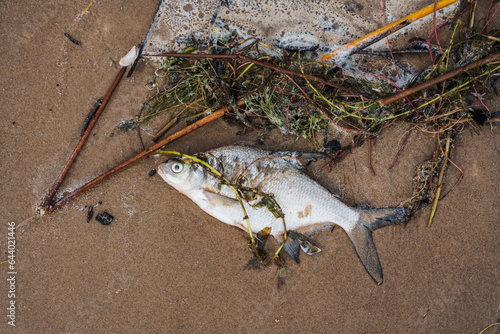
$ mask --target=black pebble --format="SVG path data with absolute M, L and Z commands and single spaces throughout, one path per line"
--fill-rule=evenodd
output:
M 325 149 L 330 152 L 334 153 L 340 150 L 341 148 L 341 147 L 340 143 L 336 140 L 331 140 L 325 145 Z
M 151 169 L 153 170 L 149 171 L 148 175 L 151 177 L 155 175 L 157 172 L 155 169 Z
M 106 212 L 102 212 L 104 213 L 101 213 L 96 216 L 96 220 L 103 225 L 109 225 L 113 221 L 114 217 L 108 213 Z
M 471 113 L 473 119 L 478 125 L 483 126 L 488 119 L 488 117 L 482 110 L 478 109 L 473 109 Z
M 87 219 L 87 223 L 89 223 L 93 217 L 94 213 L 93 207 L 91 206 L 88 207 Z

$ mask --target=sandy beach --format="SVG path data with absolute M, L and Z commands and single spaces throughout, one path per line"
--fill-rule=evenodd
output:
M 6 1 L 0 2 L 1 153 L 0 236 L 2 283 L 0 287 L 0 333 L 417 333 L 477 333 L 500 318 L 500 129 L 497 123 L 481 127 L 479 131 L 469 126 L 455 138 L 452 160 L 465 171 L 461 183 L 440 202 L 432 227 L 427 228 L 430 206 L 418 213 L 406 226 L 391 226 L 373 233 L 384 271 L 384 283 L 378 287 L 367 274 L 342 228 L 320 232 L 312 239 L 323 251 L 311 257 L 302 255 L 300 266 L 286 256 L 288 276 L 278 289 L 276 265 L 253 270 L 244 269 L 250 257 L 247 234 L 215 220 L 157 176 L 148 176 L 166 157 L 149 157 L 89 191 L 50 215 L 41 217 L 34 211 L 47 193 L 79 139 L 85 117 L 98 98 L 103 97 L 119 70 L 115 62 L 142 40 L 156 11 L 157 1 L 95 1 L 85 16 L 78 18 L 90 1 Z M 307 174 L 352 206 L 394 207 L 411 197 L 416 166 L 431 158 L 437 146 L 437 138 L 415 130 L 393 169 L 389 169 L 409 126 L 402 123 L 386 128 L 372 146 L 372 161 L 376 176 L 369 170 L 366 144 L 357 148 L 331 168 L 322 169 L 324 162 L 318 161 L 307 168 Z M 60 189 L 62 193 L 71 191 L 142 149 L 136 131 L 121 132 L 115 128 L 122 119 L 132 119 L 151 92 L 145 85 L 155 69 L 141 62 L 130 79 L 123 79 Z M 242 128 L 221 118 L 167 147 L 190 154 L 239 142 L 272 150 L 312 150 L 311 143 L 291 137 L 283 138 L 277 131 L 266 135 L 263 146 L 258 146 L 256 132 L 241 132 Z M 88 224 L 86 206 L 95 206 L 95 213 L 108 212 L 115 218 L 109 226 L 100 225 L 94 218 Z M 10 270 L 8 260 L 8 235 L 10 222 L 15 222 L 15 266 Z M 444 180 L 444 194 L 451 188 L 461 173 L 450 166 Z M 500 111 L 500 98 L 491 93 L 483 99 L 493 111 Z M 15 301 L 15 327 L 8 325 L 11 301 Z M 478 20 L 487 11 L 489 1 L 479 1 Z M 15 298 L 9 296 L 10 277 L 15 276 Z M 64 36 L 66 32 L 82 44 L 77 46 Z M 487 334 L 500 333 L 499 326 L 488 329 Z M 152 144 L 151 137 L 144 135 L 146 147 Z

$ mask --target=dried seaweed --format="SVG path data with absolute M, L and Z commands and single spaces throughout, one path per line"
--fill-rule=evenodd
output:
M 133 128 L 150 120 L 160 114 L 167 113 L 165 124 L 192 117 L 201 111 L 215 109 L 227 104 L 234 105 L 237 100 L 244 100 L 246 108 L 235 108 L 231 116 L 244 126 L 254 129 L 278 128 L 283 135 L 292 135 L 309 139 L 314 138 L 316 132 L 324 131 L 330 122 L 345 130 L 362 134 L 361 140 L 378 134 L 388 124 L 402 120 L 426 132 L 436 133 L 461 130 L 465 122 L 475 125 L 476 110 L 470 97 L 471 90 L 487 91 L 492 75 L 500 71 L 498 64 L 487 64 L 467 73 L 448 80 L 442 84 L 431 86 L 408 99 L 382 107 L 377 104 L 378 100 L 398 91 L 383 75 L 367 73 L 355 73 L 314 60 L 305 58 L 299 53 L 285 57 L 286 51 L 255 43 L 242 47 L 247 41 L 235 42 L 224 49 L 225 54 L 237 54 L 259 60 L 301 73 L 316 76 L 345 88 L 340 90 L 305 78 L 282 75 L 272 69 L 236 59 L 199 59 L 187 61 L 171 57 L 162 58 L 163 65 L 149 84 L 155 91 L 154 96 L 144 104 L 142 116 L 122 123 L 120 127 L 125 130 Z M 427 69 L 415 77 L 404 89 L 432 79 L 449 70 L 460 67 L 500 51 L 500 42 L 490 37 L 500 36 L 499 31 L 492 31 L 487 35 L 467 33 L 468 39 L 458 42 L 458 34 L 466 28 L 457 20 L 453 35 L 444 53 Z M 193 45 L 188 51 L 201 53 Z

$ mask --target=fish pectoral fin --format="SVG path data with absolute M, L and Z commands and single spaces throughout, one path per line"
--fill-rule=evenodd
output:
M 284 242 L 283 248 L 294 261 L 299 264 L 300 262 L 299 256 L 301 247 L 298 238 L 294 235 L 293 231 L 290 231 L 287 236 L 286 240 Z
M 228 207 L 231 207 L 236 206 L 241 207 L 241 206 L 238 200 L 236 199 L 225 196 L 212 192 L 208 190 L 204 190 L 203 193 L 205 196 L 208 202 L 209 202 L 213 205 L 220 205 Z

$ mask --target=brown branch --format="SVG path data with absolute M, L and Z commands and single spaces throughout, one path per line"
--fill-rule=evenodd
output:
M 58 177 L 55 182 L 44 201 L 41 207 L 40 211 L 43 213 L 51 204 L 53 199 L 65 178 L 68 172 L 75 160 L 79 152 L 82 148 L 97 121 L 104 110 L 112 95 L 117 87 L 123 76 L 126 70 L 126 67 L 122 67 L 118 73 L 114 81 L 108 91 L 105 97 L 100 106 L 97 110 L 94 117 L 92 118 L 74 150 L 62 171 Z
M 381 107 L 383 107 L 400 99 L 405 98 L 419 91 L 441 82 L 442 82 L 460 74 L 462 74 L 477 67 L 486 65 L 497 60 L 500 60 L 500 53 L 498 53 L 477 61 L 476 61 L 465 66 L 454 70 L 429 80 L 423 83 L 396 94 L 384 99 L 378 101 Z
M 158 150 L 164 146 L 199 128 L 219 118 L 232 109 L 229 105 L 219 109 L 215 112 L 166 138 L 154 145 L 112 168 L 66 196 L 47 208 L 45 211 L 41 212 L 41 215 L 49 214 L 85 192 L 99 184 L 110 177 L 124 170 L 142 159 Z M 244 105 L 244 101 L 238 101 L 236 106 L 240 107 Z
M 272 69 L 281 73 L 286 74 L 297 76 L 314 81 L 339 89 L 358 95 L 362 95 L 361 93 L 339 85 L 334 83 L 329 82 L 323 79 L 316 76 L 293 71 L 278 66 L 270 63 L 258 60 L 245 56 L 237 54 L 194 54 L 172 53 L 164 53 L 152 54 L 146 53 L 142 55 L 145 57 L 172 57 L 183 58 L 206 59 L 210 59 L 210 58 L 227 60 L 228 59 L 238 59 L 253 63 L 260 66 Z

